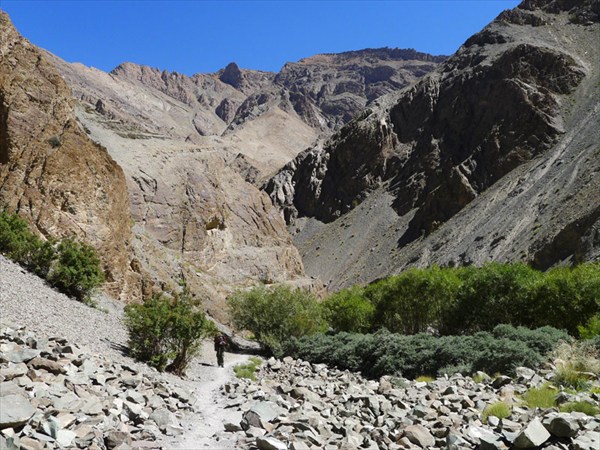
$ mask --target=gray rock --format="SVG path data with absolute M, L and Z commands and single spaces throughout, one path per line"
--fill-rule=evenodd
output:
M 44 447 L 44 443 L 27 436 L 25 436 L 20 438 L 20 450 L 42 450 Z M 5 449 L 2 442 L 2 438 L 0 438 L 0 449 Z
M 226 422 L 225 421 L 224 426 L 225 431 L 230 432 L 235 432 L 242 431 L 242 429 L 239 424 L 235 424 L 230 422 Z
M 409 440 L 411 442 L 424 448 L 436 445 L 435 444 L 435 439 L 427 429 L 421 425 L 408 425 L 404 430 L 404 434 Z
M 73 441 L 76 437 L 76 433 L 70 430 L 66 430 L 62 429 L 57 432 L 56 441 L 61 447 L 70 447 Z
M 551 436 L 538 418 L 536 417 L 531 421 L 523 431 L 521 431 L 513 443 L 516 448 L 533 448 L 539 446 L 548 440 Z
M 258 437 L 256 440 L 256 445 L 259 450 L 287 450 L 287 445 L 283 442 L 275 438 L 271 437 Z
M 159 429 L 164 432 L 169 425 L 179 425 L 178 421 L 172 412 L 165 410 L 158 410 L 149 415 L 149 419 L 155 422 Z
M 0 409 L 0 429 L 2 429 L 19 426 L 25 424 L 32 417 L 36 410 L 26 398 L 18 394 L 9 394 L 1 398 L 2 406 Z
M 556 413 L 545 417 L 543 423 L 547 430 L 553 435 L 559 437 L 574 437 L 579 431 L 580 427 L 578 422 L 572 415 L 565 413 Z
M 109 450 L 115 448 L 120 445 L 124 443 L 128 445 L 132 444 L 132 439 L 129 433 L 115 430 L 112 430 L 106 433 L 105 432 L 104 442 L 106 446 Z
M 492 385 L 493 389 L 498 389 L 510 383 L 511 383 L 512 379 L 510 377 L 503 375 L 499 376 L 493 380 Z
M 587 431 L 573 439 L 572 444 L 572 450 L 597 450 L 600 446 L 600 432 L 594 431 Z
M 3 379 L 3 381 L 9 381 L 15 378 L 17 378 L 27 374 L 28 368 L 25 363 L 11 364 L 4 368 L 0 368 L 0 379 Z

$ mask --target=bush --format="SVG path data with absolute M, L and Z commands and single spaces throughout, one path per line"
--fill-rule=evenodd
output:
M 316 333 L 324 330 L 326 326 L 321 314 L 321 308 L 314 295 L 305 290 L 295 289 L 288 286 L 281 285 L 273 287 L 260 286 L 247 291 L 239 291 L 228 299 L 230 315 L 235 325 L 239 328 L 251 331 L 259 342 L 265 345 L 267 349 L 276 355 L 280 355 L 285 341 L 293 337 L 298 337 Z
M 542 274 L 523 264 L 507 264 L 489 263 L 479 268 L 473 267 L 463 268 L 458 271 L 461 281 L 460 287 L 456 294 L 456 301 L 444 318 L 441 331 L 445 334 L 469 333 L 490 330 L 499 324 L 526 325 L 532 322 L 529 304 L 530 293 Z
M 384 327 L 391 331 L 406 334 L 413 334 L 426 331 L 428 327 L 440 328 L 442 318 L 453 305 L 460 283 L 456 270 L 433 267 L 428 269 L 411 269 L 399 275 L 390 277 L 372 284 L 365 289 L 365 295 L 375 306 L 374 327 L 380 328 Z
M 101 268 L 99 259 L 94 249 L 89 245 L 69 239 L 65 239 L 58 245 L 58 259 L 49 276 L 48 281 L 62 292 L 74 297 L 80 301 L 89 301 L 92 291 L 104 282 L 104 274 Z
M 423 333 L 409 336 L 391 333 L 385 330 L 380 330 L 373 334 L 340 333 L 333 335 L 318 334 L 290 340 L 285 349 L 285 354 L 314 363 L 323 363 L 343 369 L 362 372 L 364 376 L 376 378 L 385 375 L 401 375 L 408 378 L 413 378 L 423 374 L 451 374 L 457 372 L 468 374 L 478 371 L 512 373 L 517 366 L 535 367 L 542 361 L 545 355 L 536 344 L 536 332 L 542 340 L 554 335 L 557 340 L 555 346 L 563 333 L 558 332 L 552 333 L 546 328 L 538 330 L 530 330 L 531 339 L 523 342 L 505 337 L 498 338 L 493 333 L 481 332 L 471 336 L 447 336 L 437 337 Z M 503 327 L 502 332 L 508 336 L 522 336 L 524 331 Z
M 170 299 L 163 295 L 158 295 L 138 304 L 130 304 L 125 307 L 125 323 L 129 333 L 129 346 L 132 356 L 151 365 L 160 371 L 166 370 L 181 375 L 193 357 L 199 351 L 202 338 L 216 334 L 216 329 L 213 323 L 194 305 L 188 290 L 185 287 L 181 294 L 176 294 Z
M 54 241 L 43 241 L 31 232 L 28 228 L 27 222 L 15 214 L 11 214 L 6 211 L 0 212 L 0 252 L 4 254 L 10 259 L 16 262 L 41 277 L 46 277 L 55 258 Z
M 372 303 L 364 297 L 364 288 L 357 286 L 336 293 L 327 298 L 322 304 L 323 312 L 323 316 L 328 323 L 330 327 L 336 331 L 357 332 L 366 332 L 370 330 L 372 323 L 375 309 Z
M 592 339 L 600 336 L 600 314 L 596 314 L 589 319 L 585 325 L 580 325 L 577 327 L 580 338 L 585 339 Z

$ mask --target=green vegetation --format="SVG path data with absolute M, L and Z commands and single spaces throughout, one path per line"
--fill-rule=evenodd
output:
M 600 314 L 595 314 L 597 315 L 592 316 L 585 325 L 580 325 L 577 327 L 579 335 L 582 339 L 592 339 L 596 337 L 600 336 Z
M 373 314 L 375 310 L 373 304 L 364 297 L 364 287 L 356 286 L 334 294 L 327 298 L 322 304 L 324 318 L 334 330 L 338 331 L 355 332 L 367 332 L 371 327 L 373 319 Z
M 520 263 L 510 264 L 489 263 L 481 267 L 411 269 L 363 287 L 356 287 L 334 294 L 331 301 L 351 302 L 369 313 L 362 316 L 360 321 L 344 321 L 344 326 L 333 326 L 340 331 L 357 332 L 375 331 L 382 328 L 405 334 L 415 334 L 432 328 L 444 335 L 472 333 L 492 330 L 496 325 L 505 324 L 535 328 L 547 325 L 566 330 L 573 334 L 580 332 L 587 337 L 595 336 L 600 326 L 600 319 L 592 319 L 600 314 L 600 263 L 582 264 L 573 268 L 561 267 L 542 273 Z M 368 303 L 373 306 L 372 313 L 368 308 Z
M 408 336 L 381 330 L 373 334 L 339 333 L 332 335 L 320 334 L 291 339 L 285 347 L 285 354 L 315 363 L 325 363 L 343 369 L 362 372 L 366 377 L 378 377 L 388 374 L 401 374 L 408 378 L 413 378 L 425 373 L 432 374 L 473 373 L 477 371 L 510 373 L 518 366 L 534 367 L 544 360 L 546 353 L 540 349 L 552 349 L 562 340 L 569 340 L 568 335 L 564 332 L 546 327 L 535 330 L 529 330 L 522 327 L 498 326 L 491 332 L 480 332 L 470 336 L 447 336 L 437 337 L 423 333 Z
M 566 403 L 560 406 L 560 411 L 568 413 L 575 412 L 580 412 L 590 416 L 594 416 L 600 413 L 600 408 L 588 402 L 582 401 L 577 402 L 572 402 Z
M 280 285 L 272 287 L 260 286 L 247 291 L 239 291 L 228 299 L 228 303 L 231 317 L 235 325 L 239 328 L 251 331 L 259 342 L 263 343 L 271 352 L 280 356 L 284 342 L 293 337 L 298 337 L 313 334 L 326 329 L 326 324 L 321 315 L 321 308 L 314 295 L 307 291 Z
M 62 292 L 74 297 L 80 301 L 89 301 L 90 295 L 93 290 L 104 282 L 104 274 L 101 269 L 100 265 L 100 261 L 94 249 L 90 246 L 83 243 L 79 243 L 70 239 L 65 239 L 58 246 L 58 259 L 53 267 L 51 272 L 48 277 L 49 282 L 56 287 Z
M 54 240 L 43 241 L 29 230 L 26 222 L 15 214 L 4 211 L 0 213 L 0 252 L 39 276 L 45 278 L 50 284 L 66 294 L 74 297 L 78 300 L 89 303 L 91 293 L 104 282 L 104 275 L 96 251 L 89 245 L 77 242 L 71 239 L 66 239 L 57 244 Z
M 415 381 L 420 382 L 431 382 L 435 381 L 435 378 L 430 376 L 424 375 L 423 375 L 416 378 Z
M 488 417 L 492 416 L 496 417 L 500 419 L 504 419 L 510 417 L 511 413 L 511 408 L 507 403 L 500 401 L 487 406 L 482 413 L 482 422 L 487 423 Z
M 531 388 L 523 395 L 523 399 L 526 404 L 529 408 L 551 408 L 556 406 L 556 395 L 558 394 L 558 390 L 552 386 L 547 384 L 539 388 Z
M 491 380 L 491 377 L 485 373 L 483 372 L 479 372 L 475 374 L 474 374 L 472 378 L 474 382 L 479 383 L 487 382 L 487 381 Z
M 191 358 L 198 353 L 203 338 L 214 335 L 217 331 L 214 325 L 194 303 L 188 289 L 184 286 L 183 291 L 168 298 L 164 295 L 158 295 L 138 304 L 128 304 L 125 309 L 125 321 L 129 334 L 129 346 L 132 356 L 151 365 L 160 371 L 166 370 L 179 375 L 183 374 Z
M 249 379 L 256 382 L 256 375 L 255 373 L 262 363 L 261 359 L 256 357 L 250 357 L 248 364 L 239 364 L 234 367 L 234 372 L 237 378 L 244 378 Z
M 591 389 L 592 385 L 590 378 L 600 375 L 600 362 L 599 357 L 600 351 L 588 341 L 579 341 L 581 342 L 561 343 L 552 354 L 556 368 L 553 380 L 555 384 L 578 391 Z

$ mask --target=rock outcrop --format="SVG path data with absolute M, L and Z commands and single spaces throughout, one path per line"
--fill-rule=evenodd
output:
M 538 387 L 552 378 L 552 372 L 538 373 L 528 368 L 518 368 L 516 378 L 504 377 L 501 384 L 481 373 L 482 382 L 459 374 L 426 383 L 386 376 L 378 380 L 367 380 L 356 374 L 289 358 L 282 361 L 272 359 L 261 369 L 258 383 L 241 380 L 225 385 L 223 391 L 228 407 L 243 413 L 241 422 L 224 424 L 224 433 L 236 433 L 240 446 L 264 449 L 308 449 L 312 448 L 337 449 L 357 449 L 361 448 L 394 450 L 427 448 L 464 449 L 510 449 L 541 448 L 593 450 L 600 444 L 600 415 L 590 416 L 579 412 L 561 413 L 554 408 L 529 408 L 517 398 L 531 388 Z M 561 394 L 563 401 L 584 401 L 596 406 L 600 405 L 598 394 Z M 509 411 L 509 417 L 500 418 L 483 413 L 487 407 L 503 401 Z
M 264 186 L 295 234 L 308 274 L 320 273 L 331 288 L 369 281 L 412 265 L 482 263 L 489 260 L 524 260 L 544 269 L 563 260 L 581 261 L 600 258 L 598 203 L 592 192 L 597 189 L 600 160 L 597 153 L 599 105 L 598 20 L 594 21 L 597 2 L 584 2 L 578 7 L 572 2 L 548 1 L 524 2 L 512 11 L 505 12 L 483 30 L 466 41 L 459 51 L 415 86 L 378 99 L 371 107 L 331 138 L 304 151 Z M 589 18 L 584 26 L 576 17 L 576 13 Z M 343 246 L 328 244 L 341 241 Z M 323 267 L 331 267 L 324 275 Z
M 4 12 L 0 12 L 0 207 L 6 207 L 27 219 L 37 232 L 45 237 L 74 236 L 91 244 L 100 252 L 110 292 L 125 299 L 140 297 L 139 275 L 130 268 L 131 221 L 124 173 L 103 147 L 90 140 L 77 121 L 71 91 L 53 66 L 39 50 L 19 35 Z

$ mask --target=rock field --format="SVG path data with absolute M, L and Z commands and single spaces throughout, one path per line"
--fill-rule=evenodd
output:
M 585 450 L 597 450 L 600 445 L 600 414 L 593 417 L 580 413 L 560 413 L 555 409 L 530 409 L 519 405 L 518 396 L 531 387 L 538 387 L 552 377 L 550 369 L 539 373 L 527 368 L 519 368 L 514 379 L 504 376 L 493 379 L 480 374 L 484 381 L 477 383 L 472 378 L 457 375 L 448 379 L 440 378 L 431 382 L 419 382 L 383 376 L 379 381 L 365 379 L 355 374 L 289 358 L 282 361 L 271 359 L 261 370 L 259 383 L 238 380 L 225 385 L 222 392 L 228 399 L 226 407 L 243 412 L 240 423 L 227 423 L 223 426 L 228 432 L 238 434 L 240 447 L 264 450 L 347 449 L 386 449 L 391 450 L 429 448 L 498 450 L 512 448 L 520 449 L 531 448 Z M 512 413 L 506 420 L 490 416 L 486 423 L 481 419 L 485 406 L 502 400 L 512 406 Z M 571 394 L 560 392 L 560 401 L 587 401 L 599 405 L 599 394 Z

